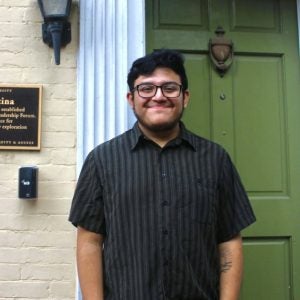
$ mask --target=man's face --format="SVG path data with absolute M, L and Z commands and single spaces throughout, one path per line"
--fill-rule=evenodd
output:
M 133 93 L 128 93 L 127 96 L 128 101 L 134 112 L 141 126 L 148 130 L 155 132 L 170 130 L 176 127 L 183 113 L 184 108 L 187 106 L 189 99 L 189 91 L 181 91 L 178 97 L 172 98 L 168 98 L 162 94 L 162 90 L 158 88 L 155 95 L 150 98 L 142 98 L 136 89 Z M 168 68 L 156 68 L 152 74 L 140 76 L 135 80 L 134 87 L 138 85 L 148 83 L 160 86 L 166 83 L 176 83 L 181 85 L 180 77 L 172 70 Z

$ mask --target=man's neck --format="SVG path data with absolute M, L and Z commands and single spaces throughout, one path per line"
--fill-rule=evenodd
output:
M 173 128 L 167 130 L 155 131 L 150 130 L 145 127 L 141 124 L 139 122 L 139 127 L 145 136 L 146 137 L 151 140 L 157 144 L 162 148 L 170 141 L 174 139 L 179 135 L 180 129 L 179 123 Z

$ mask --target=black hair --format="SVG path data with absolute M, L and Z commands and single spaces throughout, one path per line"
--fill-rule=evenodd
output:
M 149 75 L 154 72 L 155 68 L 161 67 L 168 68 L 174 71 L 180 77 L 183 91 L 185 91 L 188 87 L 188 81 L 185 70 L 184 65 L 184 58 L 182 54 L 177 51 L 169 49 L 162 49 L 158 50 L 155 50 L 151 53 L 144 56 L 134 61 L 130 70 L 127 77 L 127 83 L 131 92 L 134 87 L 134 83 L 137 78 L 142 75 Z

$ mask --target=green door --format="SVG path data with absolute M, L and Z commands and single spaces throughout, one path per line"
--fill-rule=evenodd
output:
M 257 223 L 243 232 L 244 240 L 245 264 L 244 279 L 241 300 L 275 300 L 300 299 L 300 95 L 299 61 L 296 7 L 296 0 L 146 0 L 147 51 L 163 47 L 177 49 L 185 54 L 188 73 L 190 80 L 191 102 L 183 117 L 187 127 L 201 135 L 222 144 L 230 153 L 240 173 L 254 208 L 257 218 Z M 220 77 L 213 67 L 208 54 L 209 39 L 215 36 L 214 30 L 220 25 L 225 29 L 226 34 L 234 43 L 234 62 L 224 77 Z

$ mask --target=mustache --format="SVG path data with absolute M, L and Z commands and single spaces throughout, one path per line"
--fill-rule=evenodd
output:
M 155 102 L 157 103 L 145 103 L 144 106 L 146 108 L 159 107 L 174 107 L 175 105 L 173 103 L 169 102 L 157 102 L 159 103 Z

